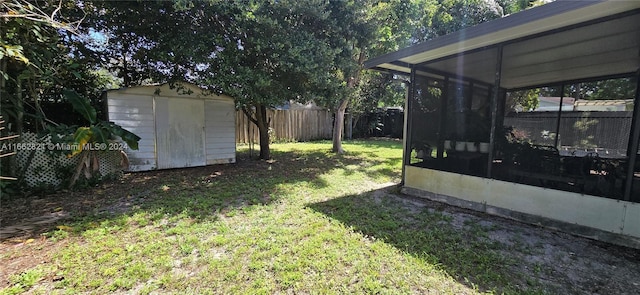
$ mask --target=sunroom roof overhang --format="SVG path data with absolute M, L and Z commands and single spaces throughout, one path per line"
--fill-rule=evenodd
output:
M 500 88 L 515 89 L 599 77 L 631 74 L 640 68 L 640 1 L 565 1 L 561 0 L 469 28 L 366 61 L 364 67 L 401 74 L 409 74 L 413 66 L 419 74 L 464 78 L 481 83 L 494 84 L 500 48 L 502 52 Z

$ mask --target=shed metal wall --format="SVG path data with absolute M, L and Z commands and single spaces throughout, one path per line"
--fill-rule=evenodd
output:
M 130 162 L 129 171 L 146 171 L 156 169 L 156 135 L 153 96 L 149 95 L 121 93 L 117 92 L 109 92 L 107 99 L 108 116 L 108 120 L 141 137 L 138 150 L 127 149 L 126 151 Z
M 156 133 L 157 169 L 166 169 L 203 166 L 206 165 L 206 161 L 204 137 L 205 130 L 204 123 L 204 101 L 196 99 L 192 99 L 175 97 L 155 97 Z
M 225 100 L 207 100 L 204 105 L 205 112 L 204 116 L 205 124 L 205 144 L 206 164 L 235 163 L 236 159 L 235 155 L 236 145 L 235 119 L 236 113 L 233 101 Z

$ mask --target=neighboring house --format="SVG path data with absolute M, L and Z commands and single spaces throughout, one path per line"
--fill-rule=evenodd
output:
M 106 91 L 106 101 L 108 112 L 108 120 L 117 124 L 141 137 L 138 150 L 126 150 L 130 161 L 129 171 L 135 171 L 191 167 L 225 163 L 235 163 L 236 159 L 235 117 L 236 113 L 233 99 L 225 95 L 204 94 L 203 90 L 192 84 L 182 83 L 182 87 L 175 89 L 167 84 L 131 87 Z
M 622 99 L 620 100 L 580 100 L 576 101 L 573 108 L 577 111 L 628 111 L 633 109 L 633 99 Z
M 561 114 L 512 117 L 504 109 L 507 92 L 553 86 L 565 86 L 583 82 L 623 78 L 640 86 L 640 1 L 566 1 L 560 0 L 469 28 L 366 61 L 366 68 L 409 76 L 411 83 L 407 101 L 402 181 L 404 193 L 427 198 L 510 218 L 560 229 L 599 240 L 640 248 L 640 140 L 640 98 L 636 92 L 633 112 L 617 112 L 610 117 L 631 116 L 628 128 L 606 131 L 603 123 L 586 112 L 566 112 L 577 116 L 571 124 L 561 125 Z M 533 126 L 543 127 L 547 132 L 541 136 L 510 125 L 514 120 Z M 610 108 L 615 106 L 577 103 L 576 109 Z M 613 153 L 606 148 L 611 140 L 623 149 Z M 590 134 L 607 134 L 611 137 L 605 142 Z M 567 127 L 578 137 L 567 139 Z M 542 108 L 548 107 L 543 100 Z
M 558 111 L 561 100 L 562 102 L 562 111 L 574 111 L 574 106 L 575 98 L 565 97 L 562 98 L 558 97 L 539 97 L 538 99 L 539 103 L 538 107 L 532 111 Z
M 575 98 L 567 97 L 559 98 L 561 97 L 538 97 L 539 103 L 538 107 L 531 111 L 558 111 L 561 100 L 562 102 L 562 111 L 607 111 L 611 112 L 620 111 L 628 111 L 633 109 L 633 99 L 602 100 L 594 100 L 580 99 L 576 100 Z

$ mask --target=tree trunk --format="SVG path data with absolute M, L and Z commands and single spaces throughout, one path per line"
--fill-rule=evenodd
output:
M 16 106 L 15 110 L 16 114 L 15 129 L 16 134 L 22 136 L 24 129 L 24 102 L 22 85 L 22 81 L 19 77 L 16 81 Z
M 245 107 L 242 107 L 242 110 L 245 114 L 250 122 L 254 124 L 258 127 L 259 136 L 260 152 L 259 158 L 264 160 L 270 159 L 269 132 L 270 119 L 267 118 L 266 111 L 267 109 L 265 105 L 257 104 L 253 106 L 255 110 L 250 110 Z M 252 139 L 253 135 L 250 131 L 249 137 Z
M 256 124 L 258 128 L 259 133 L 260 145 L 260 153 L 259 158 L 265 160 L 270 159 L 269 130 L 269 121 L 266 114 L 266 106 L 262 105 L 255 105 L 256 110 L 255 114 L 256 116 Z
M 359 116 L 355 116 L 355 118 L 351 120 L 353 121 L 352 124 L 352 130 L 355 126 L 356 129 L 356 132 L 358 132 L 358 124 L 361 117 L 361 115 L 357 115 Z M 361 134 L 359 134 L 359 136 L 364 136 Z M 353 131 L 352 132 L 353 134 Z
M 332 151 L 336 153 L 344 153 L 342 146 L 342 136 L 344 128 L 344 122 L 345 112 L 348 105 L 348 98 L 343 98 L 340 102 L 335 114 L 333 132 L 333 144 Z
M 122 69 L 123 75 L 123 86 L 126 87 L 130 87 L 132 83 L 131 78 L 129 75 L 129 71 L 126 54 L 128 52 L 129 48 L 128 44 L 125 42 L 123 45 L 123 49 L 122 53 L 123 63 Z
M 333 135 L 333 144 L 332 151 L 336 153 L 344 153 L 341 143 L 342 143 L 342 136 L 344 129 L 344 124 L 345 112 L 349 102 L 350 97 L 344 97 L 340 102 L 336 110 L 334 122 Z M 358 83 L 363 69 L 363 65 L 365 58 L 365 53 L 363 49 L 361 49 L 358 55 L 357 62 L 359 66 L 354 75 L 349 78 L 347 83 L 347 87 L 351 89 L 356 87 Z
M 16 81 L 16 99 L 15 110 L 16 116 L 15 127 L 15 131 L 17 135 L 22 136 L 24 131 L 24 102 L 22 85 L 22 81 L 19 77 Z M 10 165 L 9 171 L 11 175 L 17 175 L 19 169 L 17 159 L 17 157 L 11 157 L 9 165 Z M 19 142 L 23 139 L 19 138 L 17 142 Z

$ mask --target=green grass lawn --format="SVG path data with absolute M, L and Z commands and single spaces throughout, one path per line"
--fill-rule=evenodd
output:
M 65 245 L 52 253 L 53 261 L 11 277 L 12 286 L 0 292 L 6 294 L 28 291 L 34 294 L 112 293 L 241 294 L 303 293 L 322 294 L 382 293 L 387 294 L 472 294 L 480 292 L 536 293 L 514 283 L 523 280 L 520 274 L 511 272 L 505 265 L 515 264 L 498 254 L 499 245 L 483 237 L 483 227 L 472 227 L 467 231 L 455 230 L 450 223 L 450 218 L 436 210 L 410 209 L 399 204 L 399 199 L 386 196 L 385 192 L 395 193 L 400 179 L 402 150 L 400 141 L 348 141 L 344 143 L 345 155 L 330 154 L 331 143 L 327 142 L 272 144 L 273 161 L 249 160 L 247 148 L 239 148 L 238 164 L 198 168 L 186 176 L 161 179 L 158 185 L 146 190 L 141 187 L 131 187 L 130 196 L 144 196 L 144 202 L 124 213 L 96 213 L 67 222 L 61 229 L 47 234 L 48 239 Z M 145 174 L 139 173 L 129 176 L 143 179 Z

